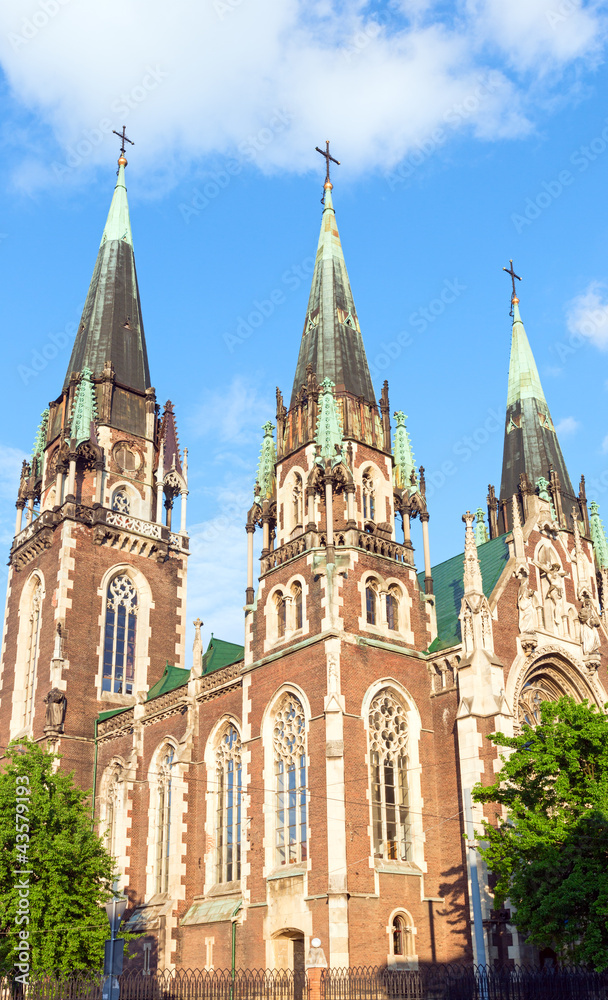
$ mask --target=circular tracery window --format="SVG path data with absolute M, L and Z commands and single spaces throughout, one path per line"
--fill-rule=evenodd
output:
M 113 452 L 115 461 L 122 470 L 128 472 L 133 472 L 138 470 L 141 463 L 141 456 L 125 442 L 119 442 L 114 448 Z

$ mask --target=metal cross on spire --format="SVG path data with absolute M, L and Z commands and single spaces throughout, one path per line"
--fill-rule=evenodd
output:
M 325 157 L 326 161 L 326 178 L 325 183 L 331 183 L 330 178 L 330 161 L 336 163 L 334 164 L 340 165 L 340 161 L 331 156 L 329 150 L 330 141 L 326 139 L 326 149 L 325 151 L 318 147 L 315 147 L 320 154 Z
M 515 273 L 513 267 L 513 261 L 514 260 L 510 259 L 510 268 L 503 267 L 503 271 L 504 271 L 510 275 L 512 280 L 512 299 L 516 298 L 515 279 L 522 281 L 522 278 Z
M 125 141 L 133 145 L 135 143 L 126 136 L 126 126 L 123 125 L 122 132 L 119 132 L 113 129 L 113 134 L 116 134 L 121 140 L 121 156 L 125 158 Z

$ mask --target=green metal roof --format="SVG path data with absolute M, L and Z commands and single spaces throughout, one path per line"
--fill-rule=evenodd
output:
M 203 657 L 203 675 L 214 672 L 224 667 L 229 666 L 244 659 L 244 647 L 240 645 L 220 640 L 212 636 L 209 642 L 208 648 Z
M 437 652 L 461 642 L 459 617 L 464 590 L 463 585 L 464 554 L 462 553 L 432 568 L 433 585 L 436 607 L 438 635 L 429 648 L 428 652 Z M 482 575 L 484 595 L 489 598 L 500 576 L 509 557 L 508 547 L 506 541 L 507 535 L 502 535 L 485 543 L 478 545 L 477 550 Z M 424 572 L 420 572 L 417 576 L 422 589 L 424 582 Z
M 174 690 L 188 682 L 189 676 L 189 671 L 183 668 L 172 666 L 167 662 L 162 677 L 149 689 L 147 697 L 147 701 Z
M 104 721 L 109 718 L 127 711 L 134 706 L 131 705 L 120 708 L 111 710 L 104 711 L 99 713 L 97 721 L 100 722 Z
M 192 924 L 206 924 L 231 920 L 238 912 L 242 906 L 242 900 L 230 897 L 201 900 L 194 903 L 188 910 L 180 922 L 182 926 Z

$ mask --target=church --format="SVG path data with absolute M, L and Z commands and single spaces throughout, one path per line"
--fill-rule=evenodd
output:
M 0 670 L 0 742 L 30 738 L 51 745 L 82 787 L 93 791 L 96 827 L 116 859 L 120 890 L 128 895 L 127 928 L 136 933 L 134 966 L 145 973 L 160 969 L 303 969 L 312 937 L 319 938 L 329 967 L 386 966 L 401 968 L 455 961 L 526 962 L 532 955 L 511 924 L 509 908 L 497 912 L 473 835 L 485 808 L 470 801 L 474 784 L 492 781 L 500 762 L 487 734 L 536 723 L 540 702 L 566 694 L 602 706 L 608 701 L 608 543 L 595 501 L 588 505 L 583 477 L 576 491 L 566 467 L 520 312 L 512 265 L 512 338 L 500 489 L 489 486 L 487 511 L 463 512 L 462 550 L 440 565 L 431 564 L 424 470 L 416 467 L 400 396 L 391 407 L 387 381 L 376 396 L 340 239 L 328 168 L 317 252 L 292 388 L 285 395 L 277 388 L 276 422 L 264 425 L 259 467 L 251 470 L 252 498 L 242 536 L 247 570 L 242 645 L 213 638 L 204 651 L 197 616 L 192 656 L 185 649 L 186 615 L 205 616 L 205 608 L 186 609 L 188 466 L 171 401 L 159 406 L 149 371 L 127 198 L 125 149 L 65 380 L 45 412 L 18 487 Z M 416 517 L 422 523 L 422 552 L 414 552 L 409 528 Z M 255 560 L 254 533 L 261 532 L 261 560 Z

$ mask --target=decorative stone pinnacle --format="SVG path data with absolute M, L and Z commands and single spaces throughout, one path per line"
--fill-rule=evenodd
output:
M 256 481 L 256 485 L 259 484 L 259 494 L 255 498 L 263 500 L 269 498 L 272 494 L 274 490 L 275 467 L 276 461 L 276 452 L 273 434 L 274 427 L 271 421 L 267 421 L 262 428 L 264 432 L 257 473 Z
M 468 510 L 462 519 L 466 526 L 465 535 L 464 568 L 464 572 L 463 581 L 465 594 L 483 594 L 483 585 L 475 537 L 473 529 L 473 523 L 476 517 Z
M 484 508 L 478 507 L 476 511 L 475 535 L 476 546 L 483 544 L 489 540 L 487 529 L 484 520 Z
M 603 569 L 608 567 L 608 542 L 603 524 L 599 514 L 599 506 L 596 501 L 592 501 L 590 505 L 590 531 L 596 560 L 599 567 Z
M 325 378 L 321 384 L 323 392 L 317 426 L 316 436 L 317 454 L 315 459 L 316 463 L 324 466 L 326 460 L 330 461 L 332 467 L 342 462 L 343 434 L 333 391 L 335 385 L 331 379 Z
M 91 424 L 97 417 L 97 410 L 94 386 L 92 380 L 92 371 L 86 367 L 81 372 L 79 383 L 75 395 L 71 421 L 70 436 L 71 442 L 75 442 L 74 448 L 85 441 L 91 440 Z
M 410 439 L 406 426 L 407 416 L 401 411 L 396 411 L 394 415 L 396 422 L 393 447 L 393 455 L 395 463 L 394 477 L 396 487 L 409 490 L 410 494 L 417 491 L 417 479 L 415 473 L 415 462 Z

